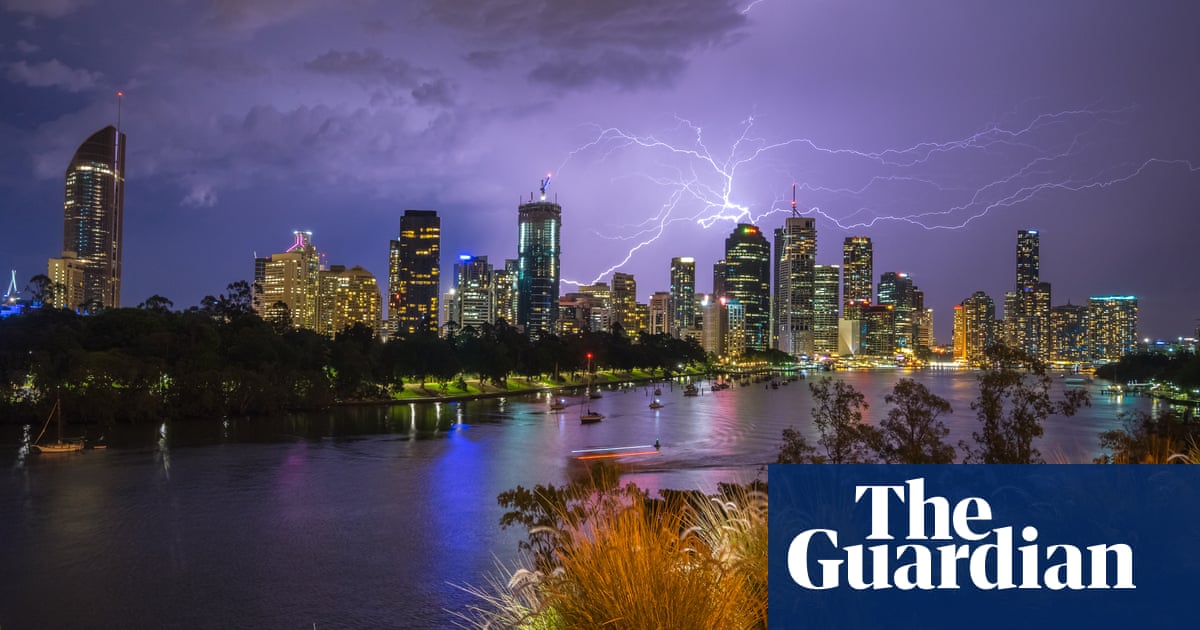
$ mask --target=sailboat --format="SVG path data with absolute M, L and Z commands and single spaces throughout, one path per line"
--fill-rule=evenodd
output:
M 62 435 L 61 401 L 57 399 L 41 431 L 32 446 L 36 451 L 43 453 L 57 453 L 78 451 L 84 449 L 84 441 L 80 439 L 65 440 Z M 51 420 L 57 418 L 57 440 L 52 443 L 41 444 L 41 439 L 45 434 Z
M 589 406 L 586 412 L 580 416 L 581 424 L 587 424 L 599 422 L 604 419 L 605 416 L 597 412 L 592 411 Z

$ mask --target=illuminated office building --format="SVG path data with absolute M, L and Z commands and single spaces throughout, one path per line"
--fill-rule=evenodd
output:
M 1051 308 L 1049 316 L 1049 360 L 1075 363 L 1088 361 L 1088 310 L 1086 306 L 1066 304 Z
M 970 364 L 980 364 L 984 362 L 986 350 L 996 342 L 996 331 L 995 304 L 991 297 L 982 292 L 976 292 L 961 303 L 962 311 L 961 323 L 963 328 L 962 332 L 964 361 Z M 960 332 L 955 331 L 957 337 Z
M 475 332 L 482 332 L 483 326 L 493 324 L 495 320 L 494 307 L 495 294 L 493 288 L 493 269 L 486 256 L 459 255 L 459 263 L 454 265 L 455 291 L 455 300 L 451 315 L 460 331 L 470 326 Z
M 684 333 L 694 327 L 695 266 L 694 258 L 688 257 L 676 257 L 671 259 L 670 272 L 670 285 L 669 290 L 671 315 L 670 334 L 680 338 L 684 337 Z
M 257 294 L 258 313 L 265 320 L 308 330 L 318 330 L 318 310 L 320 255 L 317 249 L 312 243 L 312 233 L 308 231 L 295 231 L 293 245 L 284 252 L 270 255 L 264 259 L 255 259 L 255 285 L 252 289 L 252 300 Z
M 813 351 L 816 356 L 829 356 L 838 352 L 840 289 L 841 279 L 839 265 L 814 265 L 813 332 Z
M 610 331 L 612 321 L 611 312 L 612 293 L 609 284 L 600 282 L 589 285 L 582 285 L 578 287 L 578 294 L 588 296 L 590 304 L 590 322 L 586 329 L 595 332 L 605 332 Z
M 776 348 L 794 356 L 812 356 L 815 350 L 814 326 L 815 259 L 817 246 L 817 235 L 814 218 L 794 216 L 785 219 L 784 227 L 776 229 L 774 235 L 775 257 L 775 274 L 773 319 Z
M 561 205 L 547 201 L 543 187 L 540 200 L 520 204 L 518 211 L 518 237 L 517 322 L 530 337 L 535 339 L 556 329 L 560 291 L 560 249 Z
M 86 302 L 85 295 L 87 272 L 87 261 L 76 258 L 73 252 L 64 252 L 62 258 L 49 259 L 47 276 L 51 282 L 48 292 L 43 298 L 47 303 L 56 308 L 65 308 L 71 310 L 80 310 Z
M 924 311 L 924 294 L 916 287 L 911 278 L 906 273 L 885 272 L 879 281 L 877 303 L 881 305 L 892 305 L 894 309 L 896 340 L 896 347 L 904 349 L 916 349 L 921 334 L 920 327 Z
M 672 312 L 670 306 L 671 300 L 671 296 L 669 292 L 656 292 L 651 296 L 648 306 L 648 331 L 650 335 L 670 334 Z
M 493 281 L 495 318 L 504 320 L 507 325 L 516 326 L 517 298 L 517 283 L 519 263 L 517 259 L 505 259 L 504 269 L 494 269 Z
M 1094 361 L 1115 361 L 1136 350 L 1137 336 L 1138 301 L 1135 296 L 1100 296 L 1089 298 L 1087 311 L 1089 347 L 1090 358 Z
M 1019 230 L 1017 238 L 1016 261 L 1016 287 L 1037 285 L 1040 281 L 1040 236 L 1038 230 Z
M 725 257 L 724 292 L 729 297 L 731 306 L 730 334 L 735 335 L 732 310 L 732 303 L 736 301 L 743 314 L 740 331 L 745 337 L 743 345 L 745 351 L 763 351 L 768 349 L 771 336 L 770 323 L 770 245 L 757 226 L 749 224 L 738 224 L 730 236 L 726 238 Z
M 373 274 L 358 265 L 348 269 L 341 265 L 336 265 L 318 272 L 318 297 L 317 332 L 331 337 L 342 333 L 346 328 L 359 324 L 369 327 L 375 336 L 380 336 L 382 327 L 382 301 L 377 281 Z
M 78 304 L 63 303 L 65 307 L 86 310 L 120 307 L 123 242 L 123 218 L 125 150 L 125 135 L 113 126 L 107 126 L 92 135 L 80 145 L 72 157 L 65 174 L 63 257 L 48 262 L 48 272 L 56 264 L 60 273 L 69 267 L 82 274 L 82 295 L 63 298 L 70 301 L 79 300 Z
M 391 333 L 398 338 L 421 332 L 437 335 L 439 326 L 440 256 L 440 219 L 434 210 L 406 210 L 401 218 L 399 239 L 390 241 L 388 319 Z
M 872 243 L 870 237 L 846 237 L 843 247 L 843 264 L 842 268 L 843 284 L 842 298 L 843 302 L 843 318 L 851 320 L 859 319 L 854 311 L 858 305 L 869 304 L 873 297 L 873 254 Z
M 610 318 L 615 325 L 619 323 L 623 332 L 627 335 L 636 335 L 638 330 L 636 293 L 637 288 L 635 279 L 633 275 L 620 272 L 614 272 L 612 280 L 610 307 Z
M 861 322 L 861 345 L 859 353 L 863 355 L 875 357 L 889 357 L 894 355 L 896 350 L 896 328 L 895 307 L 890 304 L 860 306 Z

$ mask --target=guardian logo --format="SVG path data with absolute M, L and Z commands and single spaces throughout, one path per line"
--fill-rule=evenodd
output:
M 924 478 L 906 480 L 903 485 L 856 485 L 854 502 L 867 502 L 871 511 L 869 541 L 889 541 L 879 544 L 838 546 L 839 532 L 831 529 L 809 529 L 795 536 L 787 550 L 788 575 L 802 588 L 820 590 L 839 588 L 843 581 L 854 590 L 897 588 L 901 590 L 959 589 L 961 579 L 980 589 L 1133 589 L 1133 549 L 1127 544 L 1093 544 L 1083 550 L 1072 544 L 1038 545 L 1038 528 L 1029 524 L 1020 529 L 1019 539 L 1026 544 L 1014 545 L 1014 525 L 990 528 L 994 516 L 989 502 L 980 497 L 967 497 L 951 505 L 949 498 L 926 495 Z M 907 532 L 900 543 L 889 529 L 889 509 L 902 506 L 907 512 Z M 817 576 L 810 573 L 809 564 L 814 557 L 820 568 Z M 1109 570 L 1110 559 L 1116 568 L 1111 576 Z
M 839 630 L 1001 630 L 1041 628 L 1168 628 L 1190 622 L 1200 566 L 1200 465 L 1041 465 L 1019 466 L 955 465 L 773 465 L 769 467 L 768 628 L 835 628 Z

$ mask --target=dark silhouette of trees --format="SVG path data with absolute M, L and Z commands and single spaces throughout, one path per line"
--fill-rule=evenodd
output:
M 1051 380 L 1042 364 L 1019 351 L 1001 346 L 988 349 L 986 357 L 987 365 L 979 376 L 980 392 L 978 399 L 970 404 L 980 421 L 980 429 L 972 434 L 973 444 L 961 442 L 960 446 L 966 454 L 965 462 L 1013 464 L 1045 463 L 1040 453 L 1032 443 L 1043 434 L 1043 421 L 1051 415 L 1072 416 L 1080 407 L 1090 405 L 1086 390 L 1066 390 L 1061 400 L 1053 400 L 1050 395 Z
M 950 404 L 944 399 L 930 392 L 926 386 L 911 379 L 901 379 L 895 385 L 892 393 L 885 395 L 885 402 L 892 406 L 887 415 L 880 423 L 880 442 L 877 454 L 881 460 L 888 463 L 923 464 L 953 463 L 956 449 L 943 441 L 950 431 L 938 417 L 953 412 Z
M 825 461 L 832 463 L 873 463 L 878 449 L 879 438 L 877 429 L 864 423 L 862 419 L 862 410 L 868 407 L 863 394 L 844 381 L 825 378 L 808 384 L 816 406 L 812 408 L 812 419 L 819 433 L 818 444 L 823 448 Z

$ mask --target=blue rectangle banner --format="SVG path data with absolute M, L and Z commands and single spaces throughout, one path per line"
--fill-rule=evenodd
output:
M 769 470 L 769 628 L 912 629 L 959 629 L 1168 627 L 1194 618 L 1192 607 L 1200 581 L 1200 465 L 1041 465 L 1019 466 L 951 465 L 770 465 Z

